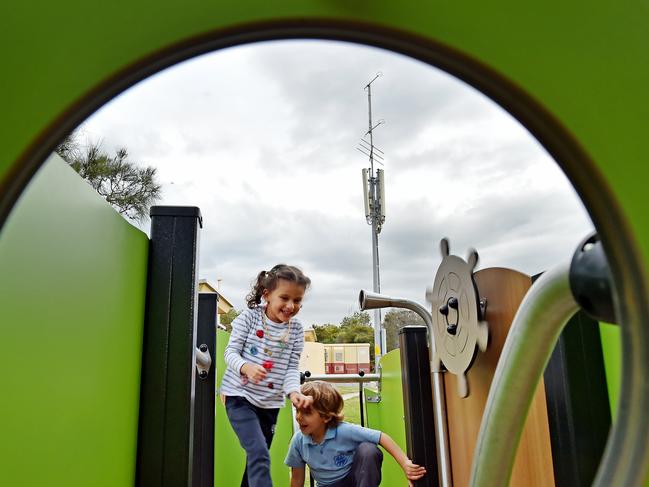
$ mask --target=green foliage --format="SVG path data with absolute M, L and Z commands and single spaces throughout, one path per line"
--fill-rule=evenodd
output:
M 323 325 L 313 325 L 316 335 L 318 342 L 323 343 L 337 343 L 337 337 L 340 330 L 339 325 L 329 324 Z
M 374 339 L 374 331 L 371 326 L 359 324 L 350 324 L 348 325 L 341 325 L 337 338 L 339 343 L 373 343 Z
M 143 221 L 148 217 L 149 207 L 159 199 L 161 186 L 156 182 L 156 169 L 150 166 L 142 168 L 129 161 L 127 149 L 121 148 L 112 156 L 102 150 L 99 143 L 90 142 L 85 148 L 77 141 L 76 134 L 67 137 L 57 148 L 56 152 L 108 202 L 121 214 L 130 219 L 137 221 Z
M 340 325 L 329 324 L 321 325 L 313 325 L 318 341 L 322 343 L 363 343 L 368 342 L 373 343 L 373 329 L 369 324 L 371 320 L 370 315 L 366 312 L 356 312 L 353 314 L 343 318 Z
M 374 330 L 369 324 L 371 320 L 370 315 L 366 312 L 357 311 L 353 314 L 343 318 L 340 325 L 327 324 L 325 325 L 313 325 L 317 337 L 317 341 L 321 343 L 370 343 L 370 362 L 374 364 Z
M 394 349 L 399 347 L 398 337 L 399 329 L 408 325 L 423 325 L 425 324 L 422 318 L 417 314 L 411 310 L 399 309 L 394 309 L 387 312 L 383 321 L 383 325 L 386 331 L 386 344 L 387 348 L 386 353 Z
M 341 327 L 350 326 L 362 325 L 369 326 L 371 319 L 369 313 L 362 311 L 358 311 L 350 316 L 344 317 L 341 323 Z
M 226 313 L 220 315 L 220 324 L 224 326 L 229 333 L 232 329 L 231 322 L 239 315 L 241 311 L 232 308 Z

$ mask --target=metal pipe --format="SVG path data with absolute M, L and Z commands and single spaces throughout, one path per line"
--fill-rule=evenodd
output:
M 326 374 L 324 375 L 311 375 L 305 376 L 305 382 L 316 381 L 314 380 L 336 383 L 357 383 L 375 382 L 380 380 L 380 374 L 366 374 L 362 375 L 356 374 Z
M 568 321 L 579 308 L 570 291 L 569 264 L 562 264 L 543 274 L 532 286 L 522 302 L 515 316 L 498 363 L 490 389 L 473 458 L 470 486 L 475 487 L 508 487 L 517 449 L 528 412 L 538 383 L 561 332 Z
M 430 332 L 432 333 L 432 317 L 427 309 L 418 303 L 404 298 L 392 297 L 375 293 L 371 293 L 361 289 L 359 296 L 359 304 L 361 310 L 385 308 L 390 307 L 410 309 L 419 315 L 424 321 Z M 434 346 L 434 337 L 431 342 Z
M 402 298 L 390 297 L 361 290 L 359 296 L 359 302 L 361 310 L 391 307 L 408 309 L 418 314 L 424 321 L 428 330 L 429 350 L 431 365 L 431 377 L 433 392 L 433 410 L 435 418 L 435 435 L 436 439 L 440 487 L 453 487 L 449 445 L 444 382 L 439 361 L 434 358 L 436 349 L 433 328 L 432 317 L 428 310 L 416 302 Z
M 438 371 L 431 370 L 433 393 L 433 408 L 435 423 L 435 433 L 436 443 L 438 450 L 438 458 L 439 478 L 441 487 L 453 487 L 450 455 L 449 438 L 446 409 L 445 390 L 443 375 L 438 366 Z
M 361 426 L 365 427 L 364 410 L 365 405 L 364 402 L 364 397 L 363 384 L 360 382 L 358 383 L 359 387 L 359 402 L 360 418 L 360 422 Z

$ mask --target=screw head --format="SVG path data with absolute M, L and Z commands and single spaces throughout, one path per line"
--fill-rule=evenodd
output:
M 199 374 L 199 378 L 203 379 L 207 378 L 208 374 L 208 372 L 204 370 L 200 370 L 198 376 Z
M 457 331 L 457 325 L 455 324 L 451 324 L 453 325 L 448 325 L 447 330 L 447 332 L 451 335 L 456 335 Z
M 199 346 L 199 350 L 204 353 L 205 352 L 207 352 L 208 348 L 206 344 L 202 344 Z

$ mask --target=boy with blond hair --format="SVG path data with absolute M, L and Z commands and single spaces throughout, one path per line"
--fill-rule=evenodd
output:
M 378 487 L 381 481 L 381 468 L 383 455 L 377 444 L 393 456 L 404 471 L 410 485 L 426 473 L 425 468 L 414 464 L 394 441 L 386 433 L 342 421 L 344 400 L 340 394 L 331 384 L 321 381 L 312 381 L 304 384 L 301 389 L 302 395 L 313 397 L 313 402 L 309 407 L 297 410 L 297 422 L 300 429 L 293 437 L 285 462 L 292 469 L 291 480 L 291 487 L 303 487 L 305 478 L 305 465 L 309 465 L 310 470 L 319 487 Z

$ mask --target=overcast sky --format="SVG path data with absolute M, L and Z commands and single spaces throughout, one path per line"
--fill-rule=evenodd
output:
M 371 231 L 364 218 L 361 171 L 369 162 L 356 148 L 368 125 L 367 93 L 363 88 L 379 71 L 383 75 L 372 84 L 373 119 L 386 121 L 374 131 L 374 143 L 386 154 L 385 174 L 387 218 L 379 238 L 381 292 L 425 303 L 425 290 L 433 281 L 440 261 L 439 240 L 448 236 L 452 253 L 464 257 L 471 246 L 480 253 L 479 269 L 498 265 L 534 275 L 567 258 L 593 226 L 574 191 L 554 161 L 518 122 L 484 96 L 448 74 L 409 58 L 373 48 L 323 41 L 282 41 L 231 48 L 188 61 L 140 83 L 103 108 L 82 126 L 82 139 L 101 140 L 104 148 L 127 147 L 132 161 L 157 167 L 164 197 L 158 204 L 200 206 L 204 222 L 200 245 L 200 277 L 215 284 L 220 278 L 222 294 L 240 310 L 245 306 L 244 297 L 255 274 L 281 262 L 300 266 L 313 281 L 300 316 L 304 324 L 336 323 L 356 310 L 359 289 L 372 289 Z

